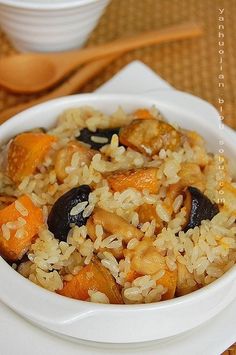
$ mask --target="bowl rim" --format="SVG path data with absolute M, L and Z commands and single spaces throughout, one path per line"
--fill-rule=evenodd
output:
M 19 0 L 1 0 L 0 4 L 0 8 L 1 10 L 1 5 L 22 9 L 31 10 L 58 10 L 69 9 L 82 6 L 84 5 L 88 5 L 100 2 L 107 2 L 110 0 L 60 0 L 60 2 L 50 3 L 42 3 L 38 0 L 35 1 L 29 0 L 19 2 Z
M 100 310 L 110 311 L 114 310 L 120 312 L 125 311 L 132 312 L 133 310 L 144 311 L 150 311 L 154 309 L 156 310 L 166 308 L 170 306 L 177 306 L 184 303 L 192 303 L 194 297 L 195 301 L 203 299 L 206 294 L 212 293 L 216 290 L 226 285 L 229 280 L 234 280 L 236 273 L 236 264 L 228 270 L 220 277 L 213 282 L 197 290 L 185 295 L 167 300 L 152 303 L 130 304 L 103 304 L 79 300 L 64 296 L 46 289 L 41 286 L 36 284 L 15 271 L 0 255 L 0 268 L 4 267 L 9 276 L 11 272 L 18 280 L 17 285 L 27 288 L 33 298 L 37 294 L 37 296 L 49 301 L 57 301 L 54 305 L 63 305 L 74 306 L 78 309 L 76 306 L 81 305 L 87 308 L 85 312 L 96 311 L 102 311 Z M 4 303 L 10 305 L 4 298 Z M 35 315 L 31 315 L 33 319 Z M 39 310 L 40 313 L 43 310 Z
M 184 303 L 188 304 L 194 301 L 200 300 L 207 294 L 211 293 L 227 284 L 229 280 L 233 280 L 235 278 L 236 270 L 236 265 L 226 272 L 218 279 L 206 286 L 189 294 L 169 300 L 147 304 L 118 305 L 110 304 L 98 304 L 69 298 L 47 290 L 18 274 L 4 259 L 0 257 L 0 275 L 5 272 L 8 276 L 12 273 L 18 279 L 17 284 L 22 286 L 31 291 L 31 296 L 36 295 L 46 300 L 47 296 L 52 301 L 56 300 L 55 305 L 61 305 L 65 304 L 74 308 L 80 305 L 86 308 L 86 312 L 97 311 L 110 311 L 114 310 L 120 312 L 125 311 L 131 312 L 135 310 L 140 311 L 156 310 L 165 308 L 169 308 L 169 306 L 177 306 Z M 139 99 L 140 101 L 140 95 L 124 94 L 106 94 L 92 93 L 90 94 L 82 94 L 72 95 L 55 99 L 39 104 L 16 115 L 0 126 L 0 131 L 10 130 L 11 126 L 13 126 L 15 122 L 23 122 L 25 117 L 32 117 L 33 113 L 45 110 L 48 111 L 53 110 L 61 105 L 74 104 L 78 99 L 78 105 L 84 105 L 83 99 L 88 101 L 88 105 L 90 104 L 89 100 L 97 100 L 104 101 L 108 100 L 111 101 L 115 99 L 123 100 L 127 103 L 131 102 L 136 104 Z M 6 298 L 13 292 L 9 289 L 5 287 L 6 293 L 2 296 L 0 291 L 0 299 L 2 299 L 4 303 L 12 307 L 12 303 Z M 153 102 L 158 100 L 158 98 L 141 95 L 141 98 L 148 103 Z M 214 122 L 204 122 L 204 125 L 216 130 L 214 126 Z M 231 146 L 235 151 L 236 147 L 233 143 L 227 142 L 229 146 Z M 222 132 L 225 138 L 227 137 L 227 132 Z M 20 304 L 22 309 L 24 308 L 24 312 L 21 313 L 27 314 L 24 307 Z M 30 313 L 30 317 L 35 317 L 35 314 Z M 36 318 L 43 320 L 43 315 Z M 16 308 L 16 310 L 19 314 L 21 309 Z M 66 110 L 67 106 L 61 109 Z M 5 131 L 2 136 L 6 135 Z M 38 313 L 40 314 L 40 309 Z

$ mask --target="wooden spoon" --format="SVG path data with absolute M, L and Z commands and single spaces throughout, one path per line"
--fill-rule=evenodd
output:
M 20 112 L 37 104 L 56 98 L 63 96 L 69 95 L 76 92 L 88 82 L 92 79 L 108 66 L 109 64 L 120 56 L 116 54 L 111 56 L 94 61 L 87 64 L 82 68 L 78 69 L 71 77 L 58 87 L 49 93 L 38 98 L 30 100 L 29 102 L 19 104 L 15 106 L 6 109 L 0 112 L 0 125 L 16 114 Z
M 131 50 L 141 47 L 179 39 L 192 38 L 202 34 L 202 28 L 198 25 L 191 23 L 186 23 L 159 30 L 144 33 L 131 37 L 117 40 L 103 45 L 86 48 L 74 51 L 57 53 L 44 53 L 38 54 L 34 53 L 24 54 L 18 54 L 0 59 L 0 85 L 14 92 L 21 93 L 34 93 L 50 87 L 63 78 L 81 64 L 109 55 Z

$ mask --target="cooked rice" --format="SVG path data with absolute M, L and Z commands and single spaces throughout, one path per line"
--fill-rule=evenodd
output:
M 205 182 L 204 194 L 214 202 L 218 203 L 221 180 L 232 183 L 226 159 L 220 160 L 224 167 L 224 176 L 219 175 L 219 155 L 208 154 L 200 136 L 193 145 L 186 139 L 178 151 L 173 151 L 162 149 L 152 159 L 132 149 L 119 146 L 119 136 L 114 134 L 109 145 L 107 138 L 92 136 L 93 142 L 106 144 L 94 155 L 90 164 L 82 163 L 79 152 L 73 153 L 70 163 L 65 169 L 67 175 L 63 181 L 58 181 L 55 169 L 55 157 L 59 149 L 63 148 L 72 140 L 79 136 L 81 128 L 86 127 L 95 132 L 97 128 L 102 129 L 127 125 L 134 118 L 131 113 L 127 115 L 121 107 L 113 114 L 109 116 L 88 107 L 66 110 L 59 118 L 57 126 L 48 132 L 59 138 L 35 174 L 24 178 L 17 188 L 4 173 L 0 171 L 0 193 L 17 197 L 27 194 L 36 206 L 42 208 L 45 224 L 27 253 L 28 261 L 24 261 L 19 264 L 17 271 L 35 283 L 51 291 L 62 290 L 63 283 L 72 280 L 74 276 L 96 256 L 115 279 L 122 291 L 123 302 L 129 304 L 159 302 L 169 289 L 163 281 L 168 273 L 176 273 L 180 264 L 186 269 L 186 285 L 193 290 L 207 285 L 223 275 L 228 270 L 235 265 L 236 255 L 236 234 L 235 211 L 228 208 L 220 208 L 220 212 L 211 220 L 202 221 L 201 225 L 185 232 L 181 229 L 186 219 L 186 211 L 183 207 L 183 195 L 179 194 L 174 198 L 171 211 L 165 202 L 170 185 L 177 184 L 180 179 L 179 173 L 183 163 L 196 163 L 204 174 Z M 132 272 L 132 259 L 142 242 L 133 236 L 125 245 L 123 236 L 114 232 L 107 232 L 101 224 L 95 224 L 95 241 L 89 238 L 86 226 L 72 226 L 67 237 L 67 241 L 61 242 L 48 230 L 46 223 L 48 215 L 54 202 L 68 190 L 82 184 L 91 185 L 93 189 L 89 196 L 89 201 L 80 202 L 70 210 L 71 217 L 81 213 L 85 219 L 93 213 L 95 207 L 99 207 L 120 216 L 142 232 L 144 240 L 148 240 L 152 248 L 165 258 L 165 267 L 151 274 L 141 275 L 137 273 L 134 279 L 128 277 Z M 152 194 L 147 190 L 139 191 L 134 188 L 128 188 L 123 191 L 111 192 L 105 175 L 117 170 L 142 168 L 145 167 L 158 167 L 158 179 L 162 183 L 157 194 Z M 26 234 L 24 227 L 29 211 L 16 199 L 15 206 L 21 217 L 1 225 L 1 235 L 8 241 L 11 236 L 11 231 L 15 231 L 16 238 L 21 238 Z M 137 209 L 144 204 L 155 206 L 157 218 L 142 223 Z M 109 303 L 108 297 L 102 292 L 90 289 L 88 293 L 88 301 L 100 303 Z M 163 119 L 155 107 L 149 111 L 159 119 Z M 122 249 L 126 250 L 122 256 L 118 253 Z
M 106 143 L 104 144 L 108 143 L 108 138 L 104 137 L 95 136 L 91 136 L 91 141 L 98 143 Z
M 28 234 L 27 230 L 26 232 L 24 228 L 21 228 L 17 229 L 17 230 L 15 234 L 15 237 L 18 239 L 20 239 L 28 235 Z
M 85 202 L 81 202 L 76 205 L 71 209 L 70 214 L 72 216 L 74 216 L 82 212 L 88 204 L 88 203 L 86 200 Z
M 20 202 L 16 200 L 15 203 L 15 207 L 18 212 L 20 212 L 21 215 L 25 217 L 28 216 L 28 211 Z
M 2 224 L 1 228 L 3 236 L 4 239 L 9 240 L 10 238 L 10 232 L 9 228 L 6 224 Z
M 109 303 L 109 298 L 103 293 L 98 291 L 90 290 L 89 289 L 88 293 L 90 297 L 90 301 L 96 303 L 109 304 L 110 302 Z

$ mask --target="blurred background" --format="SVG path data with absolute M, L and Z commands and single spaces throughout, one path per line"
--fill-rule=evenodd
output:
M 218 108 L 218 97 L 224 95 L 225 102 L 223 107 L 225 122 L 236 129 L 236 92 L 235 88 L 236 78 L 236 0 L 111 0 L 97 26 L 89 38 L 87 45 L 89 46 L 107 42 L 120 37 L 160 28 L 187 20 L 193 20 L 203 24 L 205 29 L 204 37 L 199 38 L 152 46 L 130 52 L 124 55 L 107 67 L 107 69 L 83 88 L 82 92 L 91 92 L 111 77 L 124 66 L 132 61 L 137 59 L 142 61 L 177 89 L 192 93 L 210 102 Z M 224 9 L 224 52 L 223 59 L 224 89 L 218 87 L 220 68 L 220 61 L 218 41 L 219 23 L 219 8 Z M 14 95 L 0 88 L 0 111 L 4 109 L 38 96 Z M 0 56 L 8 55 L 15 52 L 3 32 L 0 32 Z

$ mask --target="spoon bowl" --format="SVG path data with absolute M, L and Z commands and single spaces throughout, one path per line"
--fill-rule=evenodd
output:
M 94 47 L 90 47 L 79 50 L 58 53 L 30 54 L 20 54 L 9 57 L 2 58 L 0 61 L 0 85 L 14 92 L 21 93 L 34 93 L 46 89 L 55 84 L 79 66 L 93 60 L 101 58 L 106 56 L 124 52 L 138 48 L 160 43 L 177 40 L 196 37 L 202 34 L 202 30 L 201 26 L 191 23 L 185 23 L 159 30 L 148 32 Z
M 7 61 L 4 59 L 0 59 L 0 81 L 2 86 L 7 88 L 12 91 L 18 93 L 31 93 L 43 90 L 46 86 L 53 84 L 54 78 L 56 74 L 56 67 L 53 62 L 49 60 L 45 57 L 40 58 L 39 60 L 35 60 L 36 56 L 35 54 L 27 54 L 23 56 L 16 55 L 9 57 Z M 20 70 L 16 70 L 17 67 Z

